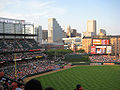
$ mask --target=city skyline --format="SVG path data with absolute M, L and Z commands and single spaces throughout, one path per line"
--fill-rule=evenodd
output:
M 77 31 L 82 33 L 83 32 L 87 31 L 87 20 L 96 20 L 97 30 L 97 34 L 99 29 L 105 29 L 107 33 L 112 35 L 115 34 L 120 34 L 119 25 L 120 17 L 119 19 L 120 13 L 118 10 L 119 10 L 120 6 L 119 7 L 120 1 L 118 0 L 75 0 L 77 1 L 69 0 L 64 0 L 66 1 L 60 0 L 61 1 L 57 0 L 11 0 L 11 2 L 8 1 L 10 0 L 0 0 L 1 1 L 0 6 L 0 17 L 18 19 L 22 19 L 35 24 L 36 25 L 40 25 L 44 28 L 42 29 L 48 29 L 48 18 L 55 18 L 62 27 L 63 29 L 65 25 L 66 30 L 69 23 L 72 29 L 77 29 Z

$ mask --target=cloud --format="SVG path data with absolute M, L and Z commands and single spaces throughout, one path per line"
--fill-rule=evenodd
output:
M 26 21 L 38 24 L 40 24 L 38 23 L 42 24 L 42 20 L 48 19 L 48 18 L 52 17 L 56 17 L 64 14 L 65 13 L 65 9 L 63 8 L 59 8 L 61 7 L 56 6 L 56 1 L 50 0 L 51 1 L 46 1 L 42 2 L 44 1 L 30 0 L 10 0 L 10 3 L 9 0 L 0 0 L 0 17 L 9 18 L 15 19 L 19 19 L 26 20 Z
M 5 6 L 9 4 L 8 0 L 0 0 L 0 10 L 4 9 Z

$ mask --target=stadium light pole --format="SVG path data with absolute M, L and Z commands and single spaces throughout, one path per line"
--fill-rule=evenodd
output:
M 17 71 L 16 64 L 16 53 L 14 54 L 15 66 L 15 78 L 17 81 L 17 72 L 16 69 Z

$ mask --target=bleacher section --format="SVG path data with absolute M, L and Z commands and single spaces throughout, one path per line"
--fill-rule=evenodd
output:
M 15 61 L 14 59 L 16 58 L 16 60 L 20 60 L 24 59 L 31 58 L 31 59 L 37 56 L 38 56 L 42 55 L 40 54 L 41 52 L 36 53 L 32 52 L 33 53 L 29 52 L 26 52 L 22 53 L 11 53 L 13 54 L 9 53 L 4 54 L 6 53 L 2 54 L 0 54 L 0 60 L 1 64 L 2 62 Z
M 37 43 L 34 39 L 3 39 L 5 40 L 1 39 L 0 42 L 0 53 L 9 52 L 16 52 L 14 51 L 18 52 L 23 51 L 27 51 L 31 49 L 36 49 L 40 48 Z
M 14 61 L 15 56 L 16 54 L 16 59 L 19 60 L 21 60 L 27 58 L 39 56 L 40 52 L 39 53 L 39 54 L 32 52 L 32 53 L 28 51 L 36 50 L 37 48 L 37 51 L 40 50 L 40 46 L 38 46 L 37 42 L 33 39 L 0 39 L 0 63 L 9 62 L 10 61 Z
M 17 68 L 17 78 L 23 78 L 27 75 L 35 74 L 36 73 L 45 71 L 53 69 L 59 68 L 62 66 L 60 65 L 55 64 L 48 60 L 41 60 L 33 59 L 31 60 L 21 61 L 17 62 L 17 66 L 16 64 Z M 11 63 L 11 65 L 5 64 L 1 66 L 0 71 L 0 72 L 4 72 L 6 77 L 8 77 L 12 79 L 16 78 L 15 77 L 15 70 L 14 63 Z
M 120 61 L 117 57 L 116 59 L 116 56 L 104 55 L 91 55 L 93 56 L 89 56 L 91 62 L 120 62 Z
M 42 53 L 40 49 L 41 49 L 37 42 L 33 39 L 0 39 L 0 72 L 4 72 L 6 77 L 8 77 L 12 79 L 15 79 L 15 64 L 17 69 L 16 71 L 17 73 L 17 79 L 20 78 L 22 78 L 26 76 L 27 75 L 29 75 L 42 72 L 45 71 L 53 69 L 60 68 L 60 66 L 56 64 L 55 64 L 49 60 L 47 60 L 41 57 L 46 57 L 46 54 Z M 16 63 L 16 65 L 14 61 L 18 61 Z

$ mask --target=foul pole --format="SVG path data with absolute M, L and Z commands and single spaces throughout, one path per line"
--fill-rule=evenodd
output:
M 14 58 L 15 62 L 14 60 L 15 64 L 15 78 L 17 81 L 17 72 L 16 61 L 16 53 L 14 54 Z

